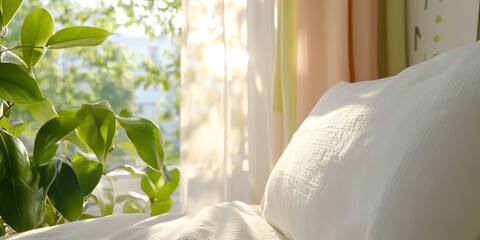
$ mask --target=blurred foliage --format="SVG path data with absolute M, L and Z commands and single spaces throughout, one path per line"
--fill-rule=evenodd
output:
M 94 102 L 105 98 L 110 104 L 114 112 L 126 108 L 138 112 L 138 108 L 134 102 L 134 89 L 140 87 L 147 88 L 162 87 L 168 96 L 158 101 L 156 105 L 160 110 L 157 119 L 153 119 L 163 131 L 166 139 L 167 164 L 179 164 L 179 133 L 178 124 L 170 124 L 179 120 L 180 41 L 180 29 L 174 23 L 178 21 L 181 4 L 181 0 L 146 0 L 142 1 L 128 0 L 108 0 L 90 1 L 87 5 L 79 0 L 51 0 L 49 1 L 24 1 L 16 19 L 23 19 L 32 10 L 39 7 L 46 7 L 55 18 L 55 23 L 58 28 L 80 25 L 85 25 L 103 28 L 115 33 L 114 39 L 131 26 L 142 30 L 153 42 L 163 36 L 167 36 L 171 39 L 172 47 L 168 47 L 156 61 L 149 56 L 144 56 L 140 59 L 121 41 L 110 40 L 95 48 L 72 48 L 56 51 L 48 51 L 44 58 L 35 69 L 35 76 L 39 81 L 40 88 L 54 103 L 57 110 L 79 107 L 82 102 Z M 5 39 L 10 45 L 18 45 L 19 31 L 11 31 Z M 20 29 L 22 22 L 13 20 L 8 29 Z M 29 121 L 31 117 L 24 115 L 23 121 Z M 23 111 L 20 107 L 15 111 Z M 18 55 L 21 51 L 15 50 Z M 33 133 L 27 134 L 33 137 Z

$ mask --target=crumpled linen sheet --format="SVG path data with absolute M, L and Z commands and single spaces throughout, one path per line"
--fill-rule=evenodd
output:
M 240 202 L 228 202 L 205 208 L 196 213 L 184 216 L 180 214 L 170 213 L 155 217 L 150 217 L 144 214 L 130 214 L 116 215 L 95 219 L 85 220 L 52 227 L 33 230 L 8 237 L 6 238 L 11 240 L 18 239 L 66 239 L 70 240 L 81 239 L 180 239 L 220 239 L 224 240 L 233 239 L 260 239 L 264 240 L 273 239 L 285 239 L 282 235 L 269 225 L 262 217 L 259 206 L 253 206 Z

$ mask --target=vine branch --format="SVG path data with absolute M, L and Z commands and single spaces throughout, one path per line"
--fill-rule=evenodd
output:
M 14 105 L 14 103 L 11 103 L 7 102 L 7 107 L 5 111 L 4 111 L 0 117 L 0 120 L 2 120 L 5 116 L 6 115 L 9 113 Z M 2 103 L 0 103 L 0 104 L 4 104 Z
M 16 49 L 25 48 L 41 49 L 45 49 L 47 47 L 45 46 L 33 46 L 35 47 L 29 46 L 16 46 L 16 47 L 5 49 L 1 51 L 0 50 L 0 54 L 5 53 L 3 52 L 11 51 Z

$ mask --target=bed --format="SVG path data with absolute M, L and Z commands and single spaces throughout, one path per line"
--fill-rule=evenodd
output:
M 151 218 L 144 214 L 117 215 L 91 220 L 85 220 L 48 228 L 38 229 L 7 237 L 13 239 L 271 239 L 480 239 L 480 42 L 445 52 L 432 59 L 408 68 L 394 77 L 354 84 L 340 83 L 329 90 L 320 100 L 296 133 L 272 172 L 267 184 L 261 206 L 253 206 L 240 202 L 230 202 L 208 207 L 196 213 L 184 216 L 180 214 L 171 213 Z

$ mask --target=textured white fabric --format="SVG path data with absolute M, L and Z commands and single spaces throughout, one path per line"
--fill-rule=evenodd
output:
M 306 121 L 301 126 L 272 172 L 267 185 L 262 205 L 264 219 L 290 239 L 373 239 L 377 240 L 432 239 L 478 239 L 480 235 L 480 43 L 448 51 L 428 61 L 406 69 L 397 76 L 376 81 L 351 84 L 343 83 L 337 85 L 327 92 L 317 104 Z
M 148 218 L 148 214 L 125 214 L 123 215 L 113 215 L 101 218 L 95 219 L 84 220 L 51 227 L 37 229 L 18 234 L 5 237 L 6 239 L 15 240 L 25 239 L 48 240 L 56 240 L 65 239 L 72 240 L 95 239 L 100 239 L 107 236 L 111 233 L 130 226 Z
M 167 214 L 156 217 L 149 218 L 143 214 L 115 215 L 97 219 L 75 222 L 48 228 L 34 230 L 13 236 L 10 240 L 31 239 L 65 239 L 69 240 L 82 239 L 129 239 L 133 240 L 142 239 L 166 239 L 170 240 L 179 239 L 219 239 L 226 240 L 249 239 L 267 240 L 270 239 L 285 239 L 282 235 L 277 232 L 267 223 L 262 218 L 259 206 L 251 206 L 241 202 L 229 202 L 205 208 L 196 213 L 185 216 L 178 214 Z
M 258 206 L 254 207 L 241 202 L 229 202 L 207 207 L 195 214 L 191 214 L 175 220 L 166 222 L 157 220 L 154 218 L 140 223 L 111 235 L 107 239 L 115 240 L 116 239 L 129 239 L 133 240 L 140 239 L 223 239 L 227 240 L 246 239 L 256 239 L 260 240 L 279 239 L 284 239 L 282 235 L 277 232 L 261 217 L 261 213 Z

